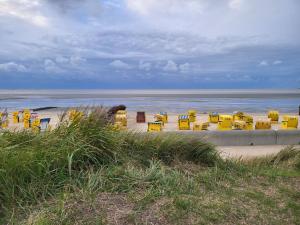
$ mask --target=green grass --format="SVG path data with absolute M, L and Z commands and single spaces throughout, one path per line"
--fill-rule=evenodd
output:
M 30 224 L 34 225 L 71 224 L 284 224 L 300 224 L 300 150 L 292 147 L 283 150 L 277 155 L 249 160 L 222 159 L 213 146 L 193 138 L 186 138 L 176 135 L 151 135 L 114 131 L 102 109 L 96 109 L 86 118 L 68 125 L 62 117 L 62 124 L 56 129 L 50 132 L 38 134 L 26 131 L 18 132 L 4 132 L 0 137 L 0 224 Z

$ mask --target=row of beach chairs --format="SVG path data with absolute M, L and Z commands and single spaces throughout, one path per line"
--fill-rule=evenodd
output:
M 186 130 L 203 131 L 208 130 L 211 124 L 217 124 L 217 130 L 223 131 L 230 130 L 265 130 L 272 129 L 272 124 L 279 124 L 279 111 L 269 111 L 267 115 L 268 120 L 258 120 L 254 125 L 253 117 L 250 115 L 243 112 L 235 112 L 231 115 L 225 114 L 220 114 L 215 112 L 209 113 L 207 121 L 201 122 L 197 120 L 197 110 L 189 110 L 186 114 L 178 115 L 178 130 Z M 39 114 L 28 109 L 26 109 L 19 111 L 12 112 L 12 123 L 15 124 L 23 123 L 23 127 L 27 129 L 31 128 L 36 131 L 45 131 L 50 129 L 50 118 L 40 118 Z M 148 123 L 148 132 L 156 132 L 163 131 L 165 124 L 169 122 L 168 113 L 164 112 L 159 113 L 154 115 L 154 121 Z M 122 130 L 127 128 L 127 112 L 124 110 L 120 110 L 116 112 L 114 119 L 114 127 L 117 129 Z M 281 123 L 281 129 L 298 129 L 298 116 L 283 115 Z M 84 115 L 84 113 L 78 110 L 73 109 L 68 112 L 69 121 L 73 121 L 80 120 Z M 9 117 L 7 111 L 0 112 L 0 128 L 8 128 L 9 124 Z M 146 123 L 146 116 L 145 112 L 137 112 L 136 119 L 136 123 Z
M 254 125 L 253 116 L 250 115 L 243 112 L 235 112 L 231 115 L 225 114 L 220 114 L 216 112 L 209 113 L 208 117 L 208 121 L 203 122 L 197 121 L 197 110 L 189 110 L 186 114 L 182 115 L 178 115 L 178 130 L 186 130 L 203 131 L 208 130 L 211 124 L 217 124 L 217 130 L 221 131 L 232 130 L 267 130 L 272 129 L 272 125 L 279 123 L 279 111 L 269 111 L 267 115 L 268 119 L 266 120 L 258 120 Z M 168 113 L 164 112 L 159 113 L 154 115 L 154 121 L 148 123 L 148 132 L 158 132 L 163 131 L 165 124 L 169 122 Z M 281 129 L 298 129 L 298 116 L 284 115 L 281 124 Z M 116 113 L 115 118 L 115 127 L 118 129 L 126 129 L 127 125 L 127 113 L 125 110 L 121 110 Z M 146 123 L 146 116 L 145 112 L 137 112 L 136 119 L 136 123 Z
M 49 118 L 40 118 L 40 116 L 36 113 L 28 109 L 23 109 L 25 110 L 16 111 L 12 112 L 12 118 L 10 122 L 9 113 L 5 110 L 4 112 L 0 112 L 0 127 L 3 129 L 8 128 L 11 122 L 14 124 L 23 124 L 24 129 L 31 129 L 38 132 L 41 131 L 45 131 L 50 129 L 50 125 L 49 124 L 51 119 Z

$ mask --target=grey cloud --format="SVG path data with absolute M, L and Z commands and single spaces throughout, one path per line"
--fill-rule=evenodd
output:
M 0 64 L 0 71 L 7 72 L 27 72 L 28 70 L 24 65 L 13 62 L 6 62 L 8 63 L 4 63 Z
M 170 60 L 169 60 L 165 66 L 163 68 L 164 71 L 169 72 L 176 72 L 178 70 L 178 66 L 174 61 Z
M 2 71 L 8 66 L 1 65 L 7 62 L 21 63 L 25 68 L 38 74 L 47 70 L 49 74 L 66 72 L 67 76 L 72 76 L 80 78 L 88 76 L 92 79 L 99 79 L 99 73 L 102 77 L 115 72 L 130 69 L 130 76 L 134 77 L 136 73 L 143 74 L 149 71 L 153 74 L 165 74 L 166 78 L 182 77 L 184 72 L 187 78 L 200 80 L 204 75 L 213 76 L 220 74 L 247 74 L 250 78 L 254 76 L 287 76 L 300 70 L 300 57 L 299 28 L 299 5 L 298 1 L 287 0 L 245 1 L 241 4 L 234 0 L 230 5 L 228 0 L 160 0 L 135 0 L 144 7 L 151 1 L 160 6 L 168 2 L 172 2 L 174 6 L 160 9 L 147 9 L 147 14 L 141 14 L 134 10 L 125 8 L 122 1 L 114 0 L 112 4 L 107 2 L 106 7 L 102 8 L 99 0 L 37 0 L 33 1 L 25 0 L 8 0 L 7 2 L 25 17 L 15 17 L 1 12 L 0 27 L 0 60 Z M 35 24 L 44 21 L 33 21 L 31 16 L 44 16 L 47 22 L 47 27 L 39 26 Z M 191 2 L 202 5 L 192 10 Z M 262 61 L 267 61 L 268 66 L 258 66 Z M 289 36 L 292 40 L 287 43 L 285 36 Z M 30 7 L 25 7 L 24 3 L 30 3 Z M 34 7 L 33 2 L 40 3 Z M 52 60 L 45 63 L 44 59 Z M 257 11 L 255 18 L 253 11 Z
M 68 13 L 73 11 L 76 10 L 80 9 L 82 12 L 85 11 L 89 13 L 94 16 L 98 14 L 100 12 L 101 8 L 101 1 L 89 0 L 46 0 L 46 1 L 50 7 L 51 6 L 55 7 L 60 10 L 60 12 L 64 13 Z
M 62 73 L 63 71 L 62 69 L 57 66 L 57 65 L 53 60 L 49 59 L 45 59 L 44 62 L 44 68 L 47 73 Z
M 66 57 L 62 56 L 57 56 L 55 60 L 56 62 L 62 64 L 70 62 L 68 61 L 70 60 Z
M 188 63 L 183 63 L 185 64 L 180 64 L 179 67 L 180 72 L 182 73 L 186 73 L 190 72 L 190 64 Z
M 139 69 L 147 71 L 150 71 L 152 66 L 153 65 L 149 62 L 145 62 L 141 61 L 139 63 Z
M 78 56 L 71 56 L 70 61 L 72 65 L 78 65 L 82 63 L 86 62 L 86 59 L 82 57 Z

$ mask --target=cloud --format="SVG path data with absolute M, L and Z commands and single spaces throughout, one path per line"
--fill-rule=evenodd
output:
M 64 64 L 68 63 L 70 61 L 67 57 L 61 56 L 57 56 L 55 60 L 57 63 Z
M 269 61 L 264 60 L 260 62 L 259 65 L 260 66 L 269 66 L 270 64 L 273 65 L 279 65 L 283 63 L 281 60 L 276 60 L 271 63 L 267 62 Z
M 189 73 L 190 69 L 190 64 L 189 63 L 186 63 L 179 65 L 179 69 L 181 73 Z
M 213 80 L 221 74 L 230 74 L 235 78 L 245 74 L 252 78 L 262 77 L 262 67 L 266 72 L 263 78 L 274 77 L 292 77 L 300 71 L 300 29 L 299 2 L 294 0 L 250 0 L 107 0 L 103 1 L 87 0 L 0 0 L 0 62 L 22 63 L 29 73 L 37 76 L 46 71 L 55 75 L 61 72 L 62 77 L 95 80 L 99 79 L 99 74 L 109 82 L 121 77 L 120 71 L 130 69 L 127 80 L 134 79 L 139 75 L 144 75 L 151 71 L 151 75 L 156 74 L 163 74 L 164 78 L 174 82 L 176 78 L 184 76 L 190 81 L 202 81 L 202 77 L 208 76 Z M 1 71 L 8 67 L 1 64 Z M 9 75 L 13 75 L 15 71 L 11 71 Z M 115 75 L 112 80 L 111 74 Z
M 174 61 L 170 60 L 169 60 L 165 66 L 163 68 L 164 71 L 169 72 L 176 72 L 178 70 L 178 66 L 177 65 Z
M 242 2 L 244 0 L 230 0 L 229 3 L 229 7 L 232 9 L 236 10 L 241 8 Z
M 101 16 L 102 12 L 102 6 L 101 1 L 89 0 L 44 0 L 42 1 L 46 2 L 48 7 L 54 7 L 54 11 L 55 10 L 65 15 L 71 16 L 75 16 L 79 14 L 88 16 L 95 17 Z
M 49 59 L 45 59 L 44 62 L 44 68 L 47 73 L 59 73 L 63 72 L 61 68 L 59 68 L 55 62 L 53 60 Z
M 82 57 L 78 56 L 71 56 L 70 61 L 71 64 L 74 65 L 78 65 L 82 63 L 86 62 L 86 59 Z
M 243 0 L 142 0 L 126 0 L 126 6 L 138 19 L 146 24 L 148 29 L 150 28 L 166 32 L 187 32 L 191 34 L 203 35 L 212 38 L 225 37 L 223 36 L 244 37 L 251 36 L 264 37 L 266 41 L 278 42 L 278 41 L 287 43 L 291 40 L 295 41 L 300 31 L 293 28 L 300 26 L 298 10 L 300 9 L 300 3 L 293 0 L 280 1 L 266 0 L 253 0 L 249 1 Z M 276 29 L 279 25 L 282 29 Z
M 10 17 L 19 19 L 40 27 L 44 27 L 48 26 L 48 18 L 41 13 L 39 9 L 41 4 L 40 1 L 36 0 L 30 1 L 32 0 L 2 0 L 0 3 L 0 16 L 8 16 Z
M 202 2 L 197 0 L 176 0 L 178 1 L 170 0 L 142 0 L 144 1 L 138 0 L 126 0 L 127 7 L 131 10 L 143 15 L 160 14 L 176 14 L 180 13 L 181 14 L 187 11 L 190 13 L 201 13 L 203 10 L 203 0 Z
M 268 61 L 264 60 L 260 62 L 259 65 L 260 66 L 268 66 L 269 65 Z
M 147 71 L 150 71 L 152 66 L 153 65 L 149 62 L 145 62 L 141 61 L 139 63 L 139 69 Z
M 273 63 L 273 65 L 278 65 L 284 63 L 280 60 L 275 60 Z
M 0 64 L 0 71 L 7 72 L 25 72 L 29 71 L 27 69 L 24 65 L 15 63 L 16 62 L 10 62 L 6 63 Z
M 115 60 L 109 64 L 110 66 L 115 68 L 118 69 L 130 69 L 131 67 L 130 65 L 120 60 Z

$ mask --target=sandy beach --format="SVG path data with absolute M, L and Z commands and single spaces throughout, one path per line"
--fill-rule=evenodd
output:
M 264 145 L 262 146 L 217 146 L 217 148 L 220 152 L 222 156 L 226 158 L 231 157 L 237 158 L 241 157 L 245 158 L 263 156 L 277 153 L 288 145 Z M 136 112 L 131 111 L 127 112 L 128 122 L 128 130 L 135 132 L 147 132 L 147 122 L 151 122 L 155 120 L 153 113 L 146 113 L 146 123 L 136 123 Z M 37 112 L 40 118 L 51 118 L 50 124 L 53 129 L 58 125 L 60 116 L 64 113 L 65 109 L 61 109 L 57 109 L 43 110 Z M 174 113 L 169 113 L 169 121 L 164 127 L 163 131 L 178 131 L 177 118 L 178 115 Z M 254 119 L 254 123 L 259 120 L 268 120 L 267 113 L 251 113 Z M 12 116 L 10 112 L 9 116 L 10 120 L 9 130 L 19 130 L 23 128 L 23 123 L 15 124 L 12 123 Z M 198 113 L 197 116 L 197 121 L 204 122 L 208 122 L 208 114 Z M 279 124 L 273 124 L 272 127 L 273 130 L 280 130 L 280 123 L 283 115 L 280 115 Z M 217 124 L 211 124 L 208 129 L 212 131 L 217 130 Z M 205 131 L 194 131 L 197 132 L 207 132 Z M 185 132 L 184 130 L 179 132 Z M 292 115 L 291 113 L 287 115 Z
M 136 123 L 136 112 L 130 111 L 127 112 L 128 124 L 128 130 L 139 132 L 147 132 L 147 122 L 155 122 L 154 113 L 146 113 L 146 123 Z M 50 124 L 53 128 L 58 125 L 60 116 L 65 112 L 65 109 L 61 109 L 56 109 L 44 110 L 36 112 L 40 118 L 51 118 Z M 179 114 L 172 113 L 168 113 L 168 118 L 169 122 L 164 125 L 163 131 L 178 131 L 178 124 L 177 119 Z M 266 113 L 252 113 L 249 115 L 253 116 L 254 125 L 256 121 L 268 121 L 267 115 L 267 111 Z M 209 115 L 206 113 L 197 113 L 197 122 L 208 122 Z M 9 129 L 21 129 L 23 126 L 23 123 L 15 124 L 12 123 L 12 115 L 13 114 L 9 113 L 10 124 Z M 279 118 L 279 124 L 272 124 L 272 129 L 277 130 L 281 129 L 281 122 L 283 114 Z M 211 123 L 208 129 L 212 131 L 217 130 L 217 124 Z M 286 113 L 283 115 L 296 115 L 294 114 Z M 300 127 L 298 124 L 298 130 Z M 184 130 L 179 132 L 185 132 Z M 192 128 L 192 122 L 191 125 Z

